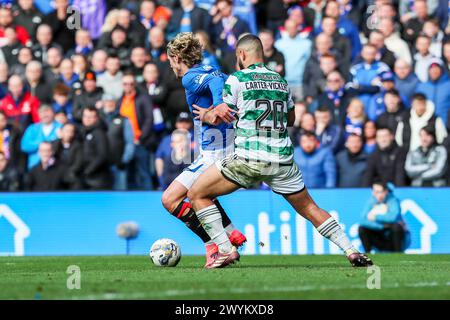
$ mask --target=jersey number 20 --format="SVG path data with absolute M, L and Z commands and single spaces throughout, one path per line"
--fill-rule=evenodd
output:
M 281 132 L 285 132 L 286 128 L 284 123 L 284 119 L 286 115 L 285 106 L 285 102 L 277 100 L 273 101 L 262 99 L 256 101 L 256 109 L 265 108 L 264 112 L 256 119 L 256 130 L 265 130 L 269 131 L 272 130 L 276 130 Z M 272 126 L 262 125 L 262 122 L 266 120 L 270 116 L 268 115 L 272 115 Z

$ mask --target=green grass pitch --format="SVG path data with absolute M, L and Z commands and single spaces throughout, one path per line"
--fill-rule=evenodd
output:
M 366 284 L 369 276 L 366 269 L 353 269 L 343 256 L 243 256 L 240 263 L 229 268 L 216 270 L 203 270 L 204 257 L 194 256 L 183 256 L 179 265 L 174 268 L 160 268 L 153 266 L 148 257 L 144 256 L 38 257 L 0 257 L 0 299 L 251 299 L 450 299 L 450 255 L 426 255 L 379 254 L 371 256 L 381 272 L 381 289 L 368 289 Z M 66 284 L 69 276 L 66 272 L 69 265 L 78 265 L 81 271 L 81 290 L 68 290 Z

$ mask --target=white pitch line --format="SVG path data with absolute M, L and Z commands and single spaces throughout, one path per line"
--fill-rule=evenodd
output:
M 119 299 L 167 298 L 181 296 L 190 296 L 212 294 L 241 294 L 262 293 L 275 292 L 280 293 L 299 292 L 303 292 L 319 290 L 363 289 L 367 289 L 367 287 L 362 285 L 351 285 L 349 286 L 309 286 L 287 287 L 265 287 L 254 289 L 241 288 L 219 289 L 200 289 L 178 290 L 168 290 L 155 293 L 144 292 L 122 293 L 111 293 L 73 297 L 72 299 L 88 300 Z M 395 283 L 388 285 L 382 285 L 381 289 L 398 288 L 410 288 L 429 287 L 450 286 L 450 282 L 440 284 L 436 282 L 417 282 L 419 283 L 403 284 Z

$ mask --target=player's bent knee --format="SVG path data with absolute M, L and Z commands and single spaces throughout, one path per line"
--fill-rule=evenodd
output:
M 188 191 L 187 196 L 187 197 L 191 203 L 197 199 L 199 195 L 199 192 L 194 188 L 192 188 Z
M 172 192 L 166 190 L 163 194 L 161 200 L 163 206 L 167 211 L 171 212 L 176 209 L 177 206 L 181 200 L 177 202 L 178 198 L 177 200 L 176 197 L 173 196 Z

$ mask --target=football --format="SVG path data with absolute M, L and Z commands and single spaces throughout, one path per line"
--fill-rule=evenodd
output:
M 179 262 L 181 258 L 181 251 L 179 245 L 172 239 L 163 238 L 154 242 L 150 250 L 149 254 L 150 258 L 154 265 L 162 267 L 175 267 Z

